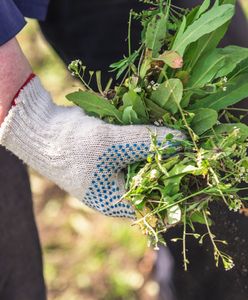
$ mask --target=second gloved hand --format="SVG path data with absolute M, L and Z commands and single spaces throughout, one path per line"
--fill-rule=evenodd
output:
M 125 192 L 124 185 L 124 175 L 122 170 L 129 164 L 145 159 L 149 151 L 150 143 L 150 135 L 147 126 L 132 125 L 128 126 L 120 126 L 108 124 L 96 118 L 87 116 L 79 107 L 66 107 L 58 106 L 53 103 L 49 94 L 42 86 L 39 79 L 35 77 L 23 89 L 16 100 L 17 105 L 11 109 L 0 129 L 0 143 L 41 174 L 50 179 L 67 192 L 81 200 L 87 205 L 106 215 L 133 218 L 134 212 L 130 204 L 123 202 L 116 203 Z M 179 139 L 184 136 L 177 131 L 163 127 L 159 128 L 152 126 L 148 127 L 158 134 L 158 139 L 163 139 L 165 135 L 171 132 Z

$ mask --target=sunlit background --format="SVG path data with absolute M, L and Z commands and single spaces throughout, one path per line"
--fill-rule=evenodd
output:
M 77 200 L 67 195 L 53 184 L 30 169 L 31 180 L 36 217 L 39 229 L 44 258 L 44 270 L 48 291 L 48 300 L 123 300 L 154 300 L 158 292 L 158 287 L 151 277 L 153 262 L 155 258 L 153 251 L 147 248 L 146 241 L 136 228 L 131 226 L 131 223 L 105 217 L 87 208 Z M 68 104 L 64 98 L 67 93 L 74 90 L 78 83 L 74 81 L 59 58 L 41 36 L 37 23 L 29 20 L 29 24 L 19 35 L 19 40 L 36 73 L 40 76 L 44 85 L 51 93 L 56 103 L 61 104 Z M 248 0 L 242 0 L 245 10 L 248 15 Z

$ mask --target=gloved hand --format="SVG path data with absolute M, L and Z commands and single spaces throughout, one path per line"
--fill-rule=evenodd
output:
M 58 106 L 53 103 L 49 94 L 42 86 L 39 79 L 35 77 L 23 88 L 16 100 L 16 104 L 9 112 L 0 129 L 0 143 L 41 174 L 50 179 L 67 192 L 81 200 L 87 205 L 106 215 L 133 218 L 134 212 L 130 204 L 123 202 L 116 203 L 124 193 L 124 175 L 122 171 L 128 164 L 145 159 L 149 151 L 150 141 L 150 134 L 146 126 L 120 126 L 108 124 L 96 118 L 87 116 L 80 107 L 66 107 Z M 171 132 L 178 138 L 183 138 L 182 134 L 177 131 L 163 127 L 159 128 L 152 126 L 148 127 L 158 133 L 158 139 L 162 140 L 166 134 Z

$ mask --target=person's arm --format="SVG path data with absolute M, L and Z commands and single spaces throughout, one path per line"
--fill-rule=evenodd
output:
M 0 125 L 1 125 L 11 106 L 13 99 L 20 88 L 28 77 L 32 70 L 30 65 L 23 53 L 16 39 L 14 38 L 9 41 L 0 47 Z
M 2 123 L 11 105 L 11 103 L 17 92 L 25 81 L 28 75 L 31 71 L 31 68 L 27 60 L 23 54 L 15 38 L 16 34 L 24 27 L 26 23 L 24 17 L 25 16 L 42 20 L 45 18 L 49 1 L 50 0 L 23 0 L 19 1 L 7 0 L 0 0 L 0 124 Z

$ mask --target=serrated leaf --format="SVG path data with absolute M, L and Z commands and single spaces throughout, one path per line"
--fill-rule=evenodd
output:
M 114 105 L 113 105 L 105 99 L 95 94 L 91 93 L 87 91 L 79 91 L 67 95 L 66 98 L 70 101 L 71 101 L 78 106 L 82 108 L 88 113 L 92 113 L 96 114 L 101 117 L 109 117 L 107 116 L 115 117 L 118 122 L 122 123 L 121 117 L 121 113 L 116 109 Z
M 195 114 L 195 115 L 191 122 L 191 127 L 196 134 L 199 135 L 203 134 L 205 132 L 211 128 L 216 124 L 218 119 L 218 115 L 216 111 L 212 109 L 206 108 L 201 108 L 192 112 L 196 113 Z
M 205 13 L 198 19 L 189 26 L 187 28 L 184 32 L 180 40 L 179 39 L 176 44 L 175 42 L 172 49 L 173 50 L 177 51 L 182 57 L 184 53 L 187 46 L 196 41 L 206 34 L 212 32 L 230 20 L 234 14 L 234 6 L 229 4 L 225 4 L 217 7 L 213 7 Z

